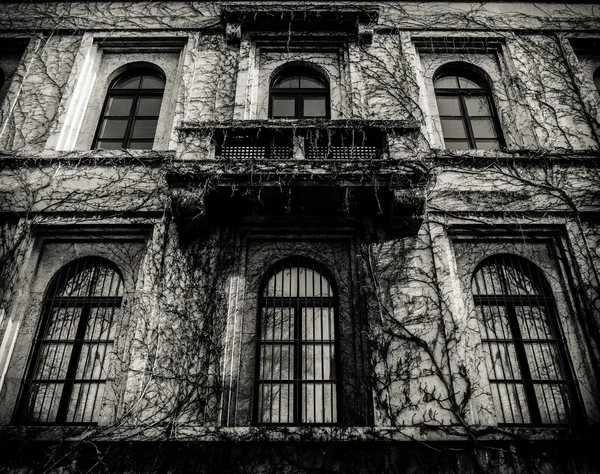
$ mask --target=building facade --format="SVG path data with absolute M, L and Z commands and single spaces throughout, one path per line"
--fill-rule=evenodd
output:
M 10 472 L 598 472 L 600 296 L 600 10 L 594 3 L 338 1 L 28 2 L 0 4 L 0 411 L 1 467 Z

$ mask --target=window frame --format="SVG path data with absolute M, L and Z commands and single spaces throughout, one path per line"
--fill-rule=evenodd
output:
M 163 74 L 153 68 L 145 67 L 138 67 L 126 71 L 120 74 L 112 80 L 106 92 L 103 104 L 94 136 L 92 144 L 92 150 L 103 149 L 98 147 L 98 143 L 104 141 L 118 143 L 118 139 L 103 138 L 100 136 L 103 124 L 106 119 L 113 119 L 122 120 L 127 119 L 124 135 L 121 141 L 121 147 L 117 149 L 105 149 L 108 150 L 118 150 L 129 149 L 152 150 L 155 141 L 159 123 L 160 113 L 162 109 L 165 93 L 167 79 Z M 141 98 L 147 97 L 161 97 L 161 106 L 156 116 L 143 116 L 145 120 L 151 118 L 156 120 L 156 127 L 152 139 L 136 139 L 132 138 L 133 126 L 138 117 L 136 112 Z M 144 89 L 139 87 L 134 89 L 116 89 L 115 85 L 122 80 L 136 76 L 141 77 L 146 75 L 161 79 L 164 83 L 163 88 Z M 133 98 L 129 114 L 126 116 L 110 116 L 106 115 L 109 102 L 112 97 L 125 97 L 130 96 Z M 148 148 L 130 148 L 131 141 L 146 142 L 152 145 Z
M 578 389 L 566 338 L 559 320 L 556 299 L 543 271 L 527 259 L 519 255 L 502 253 L 486 257 L 476 265 L 471 277 L 471 292 L 475 308 L 492 307 L 505 307 L 505 314 L 496 317 L 506 316 L 506 324 L 510 331 L 510 337 L 500 339 L 487 337 L 489 332 L 483 329 L 482 313 L 477 315 L 480 328 L 482 345 L 504 343 L 508 351 L 508 344 L 513 344 L 516 357 L 515 366 L 509 369 L 513 374 L 520 373 L 520 378 L 496 378 L 488 371 L 488 384 L 521 384 L 523 388 L 525 407 L 531 421 L 522 423 L 506 422 L 498 422 L 498 426 L 547 427 L 564 427 L 580 423 L 583 417 Z M 499 293 L 481 295 L 475 293 L 476 282 L 479 272 L 489 264 L 496 263 L 505 267 L 510 267 L 523 278 L 536 281 L 541 294 L 531 295 L 517 295 L 504 293 L 507 287 L 506 281 L 501 284 L 503 293 Z M 540 408 L 543 402 L 548 406 L 548 401 L 535 392 L 535 385 L 548 385 L 554 383 L 562 383 L 567 387 L 568 403 L 565 407 L 565 415 L 569 420 L 564 423 L 543 423 Z M 554 379 L 533 378 L 530 360 L 526 350 L 526 344 L 549 344 L 554 343 L 558 357 L 554 364 L 554 369 L 563 377 Z M 522 328 L 515 309 L 519 306 L 543 307 L 551 337 L 539 338 L 524 338 Z M 501 400 L 494 400 L 495 406 L 508 402 L 514 420 L 515 407 L 509 404 L 513 399 Z M 498 417 L 506 418 L 502 409 L 502 414 L 496 413 Z M 518 406 L 523 419 L 523 406 Z M 484 347 L 484 353 L 491 349 Z M 537 327 L 535 335 L 539 335 Z M 506 372 L 503 366 L 502 372 Z
M 433 75 L 433 86 L 440 123 L 442 139 L 446 149 L 457 150 L 463 150 L 449 146 L 454 142 L 462 141 L 467 141 L 469 146 L 468 150 L 490 150 L 486 148 L 477 148 L 477 140 L 474 133 L 472 125 L 472 117 L 469 115 L 466 103 L 466 98 L 473 97 L 485 98 L 491 115 L 485 117 L 490 117 L 496 137 L 497 148 L 491 148 L 491 150 L 505 148 L 506 144 L 503 135 L 492 92 L 488 81 L 479 73 L 460 66 L 442 67 Z M 458 118 L 458 115 L 450 116 L 441 114 L 438 100 L 438 97 L 453 97 L 458 98 L 460 118 L 463 124 L 466 136 L 465 139 L 447 139 L 443 131 L 442 120 L 446 118 Z M 480 86 L 479 88 L 462 88 L 459 86 L 454 88 L 442 87 L 436 87 L 436 82 L 446 77 L 455 77 L 458 79 L 463 78 L 473 82 Z M 478 139 L 485 141 L 491 141 L 491 139 Z
M 311 258 L 299 256 L 294 256 L 282 259 L 271 265 L 264 275 L 258 294 L 258 299 L 256 325 L 256 342 L 252 414 L 253 424 L 259 426 L 338 426 L 343 424 L 342 394 L 343 388 L 340 339 L 339 304 L 339 291 L 334 276 L 325 265 Z M 334 337 L 333 342 L 335 370 L 335 377 L 333 381 L 335 388 L 335 406 L 336 420 L 332 422 L 301 422 L 303 404 L 302 406 L 301 388 L 305 381 L 302 377 L 302 347 L 305 342 L 302 338 L 302 308 L 319 307 L 308 303 L 317 299 L 317 297 L 289 297 L 265 296 L 265 291 L 271 278 L 282 271 L 292 268 L 303 268 L 312 270 L 328 281 L 333 296 L 326 298 L 318 297 L 319 302 L 326 302 L 333 312 L 333 323 Z M 293 308 L 294 318 L 293 352 L 294 356 L 294 366 L 292 382 L 293 388 L 293 409 L 291 410 L 293 421 L 273 423 L 260 421 L 261 415 L 259 405 L 259 392 L 261 385 L 261 348 L 264 343 L 261 339 L 263 314 L 263 309 L 272 307 Z M 280 382 L 286 379 L 279 379 Z
M 69 404 L 75 383 L 103 383 L 106 390 L 111 377 L 97 378 L 75 378 L 80 367 L 82 347 L 86 342 L 84 337 L 92 308 L 110 308 L 118 312 L 123 309 L 126 289 L 126 281 L 119 267 L 109 259 L 95 255 L 73 259 L 58 269 L 52 276 L 45 290 L 38 322 L 20 388 L 13 420 L 13 424 L 29 426 L 97 426 L 101 417 L 101 402 L 104 395 L 96 394 L 93 400 L 93 411 L 96 415 L 96 421 L 69 422 Z M 42 347 L 50 341 L 71 346 L 66 372 L 59 391 L 59 400 L 54 421 L 32 421 L 26 417 L 33 383 L 50 384 L 54 381 L 58 383 L 62 378 L 58 377 L 36 380 L 35 375 L 40 362 Z M 81 269 L 105 267 L 113 271 L 110 278 L 118 277 L 119 296 L 96 296 L 92 295 L 76 296 L 58 296 L 57 293 L 67 281 L 78 278 L 80 265 L 84 265 Z M 74 337 L 62 340 L 47 339 L 46 332 L 52 319 L 52 311 L 57 308 L 79 308 Z M 93 340 L 95 344 L 112 344 L 113 351 L 117 343 L 117 337 Z M 110 334 L 121 322 L 115 319 L 113 312 L 108 330 Z M 110 353 L 106 352 L 103 357 L 107 367 L 110 367 Z
M 331 115 L 331 108 L 330 104 L 331 98 L 330 84 L 325 75 L 319 73 L 309 68 L 294 67 L 292 68 L 286 68 L 274 76 L 270 83 L 269 90 L 269 100 L 268 117 L 271 119 L 296 119 L 319 120 L 330 119 Z M 305 88 L 301 87 L 291 88 L 278 88 L 274 85 L 286 78 L 294 77 L 295 76 L 312 78 L 324 84 L 324 88 Z M 286 97 L 284 96 L 294 97 L 295 116 L 273 116 L 273 103 L 274 97 Z M 317 97 L 325 97 L 325 116 L 304 116 L 304 98 Z

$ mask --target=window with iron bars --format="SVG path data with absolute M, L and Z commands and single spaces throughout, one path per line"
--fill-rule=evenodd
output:
M 106 259 L 94 257 L 79 259 L 62 268 L 53 278 L 45 295 L 40 322 L 22 387 L 17 413 L 17 422 L 21 424 L 96 424 L 99 417 L 100 407 L 107 381 L 107 374 L 115 339 L 115 326 L 120 316 L 123 294 L 123 280 L 117 268 Z
M 525 259 L 511 255 L 496 255 L 481 262 L 473 275 L 472 288 L 476 310 L 479 322 L 492 396 L 496 407 L 496 414 L 500 425 L 528 425 L 549 426 L 575 423 L 579 417 L 575 383 L 564 338 L 557 316 L 555 301 L 549 285 L 541 271 Z
M 303 425 L 308 424 L 331 425 L 338 423 L 338 390 L 336 378 L 338 373 L 337 344 L 337 299 L 333 279 L 321 265 L 310 259 L 298 257 L 284 260 L 273 266 L 266 276 L 264 288 L 259 301 L 257 359 L 255 390 L 254 419 L 257 424 Z

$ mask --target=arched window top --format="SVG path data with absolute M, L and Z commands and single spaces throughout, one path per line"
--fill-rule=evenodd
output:
M 164 77 L 155 70 L 147 68 L 143 68 L 139 69 L 135 69 L 121 74 L 112 82 L 110 89 L 156 89 L 163 90 L 166 82 Z
M 76 260 L 63 267 L 55 276 L 49 287 L 47 294 L 47 299 L 62 298 L 121 297 L 123 290 L 123 282 L 119 271 L 113 263 L 103 258 L 97 257 L 89 257 Z
M 269 116 L 273 118 L 330 118 L 330 93 L 328 81 L 324 75 L 309 67 L 294 66 L 284 69 L 275 75 L 271 83 L 270 94 Z
M 503 142 L 497 117 L 488 82 L 483 75 L 468 65 L 456 64 L 451 64 L 442 67 L 434 76 L 434 86 L 444 141 L 447 148 L 454 149 L 497 149 Z
M 504 296 L 550 296 L 550 291 L 545 278 L 535 266 L 523 258 L 511 255 L 498 255 L 487 258 L 480 263 L 473 277 L 473 295 L 478 296 L 489 296 L 493 295 Z
M 151 149 L 153 145 L 165 87 L 165 77 L 154 69 L 145 67 L 128 70 L 115 78 L 108 89 L 105 103 L 95 139 L 93 148 L 114 149 Z
M 286 69 L 275 77 L 272 84 L 272 88 L 281 89 L 324 89 L 328 87 L 326 79 L 315 71 L 312 71 L 305 68 L 303 69 L 294 68 L 292 69 Z
M 332 298 L 335 294 L 332 283 L 330 282 L 331 278 L 321 264 L 311 259 L 300 257 L 296 257 L 283 260 L 273 265 L 268 273 L 268 279 L 263 291 L 263 297 L 323 297 Z

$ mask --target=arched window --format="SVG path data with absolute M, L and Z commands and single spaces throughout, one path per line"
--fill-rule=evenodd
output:
M 165 85 L 165 78 L 153 69 L 135 69 L 116 78 L 110 86 L 108 91 L 94 142 L 93 149 L 151 149 L 154 141 Z
M 120 314 L 123 291 L 123 281 L 116 267 L 107 260 L 100 258 L 84 258 L 75 261 L 62 268 L 54 277 L 47 290 L 44 300 L 42 314 L 20 399 L 18 421 L 23 424 L 93 424 L 97 421 L 107 379 L 107 371 L 115 337 L 115 324 Z
M 524 259 L 509 255 L 499 255 L 483 260 L 473 276 L 472 287 L 481 330 L 482 341 L 492 394 L 496 407 L 496 413 L 500 424 L 560 425 L 575 422 L 576 405 L 575 388 L 565 344 L 557 318 L 555 302 L 549 285 L 539 270 Z
M 293 68 L 285 70 L 272 81 L 270 92 L 270 117 L 275 118 L 329 118 L 330 114 L 329 107 L 329 85 L 326 79 L 315 71 L 307 68 Z
M 595 70 L 593 78 L 595 86 L 599 94 L 600 94 L 600 67 L 599 67 Z
M 489 88 L 485 80 L 476 73 L 462 69 L 445 69 L 436 75 L 434 85 L 443 135 L 446 147 L 450 149 L 493 149 L 498 148 L 503 144 L 499 126 Z
M 257 370 L 255 389 L 255 423 L 260 424 L 334 424 L 338 422 L 337 383 L 337 351 L 336 344 L 337 324 L 336 320 L 337 302 L 332 279 L 322 267 L 312 260 L 299 257 L 278 262 L 268 273 L 259 304 Z

